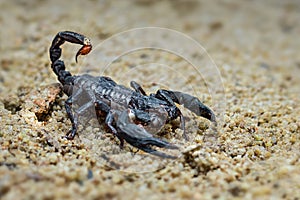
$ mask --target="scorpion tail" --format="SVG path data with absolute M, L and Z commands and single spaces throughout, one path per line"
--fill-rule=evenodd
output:
M 125 139 L 128 143 L 137 148 L 145 152 L 161 157 L 166 158 L 170 158 L 174 159 L 178 157 L 170 155 L 169 155 L 151 148 L 151 146 L 155 146 L 160 148 L 171 149 L 177 149 L 179 148 L 175 145 L 163 140 L 154 137 L 143 128 L 142 127 L 130 122 L 129 120 L 129 116 L 127 112 L 128 111 L 124 111 L 118 116 L 117 125 L 118 129 L 120 130 L 119 133 L 121 138 Z
M 72 76 L 71 73 L 65 70 L 65 66 L 63 62 L 64 61 L 58 60 L 60 59 L 62 50 L 61 50 L 60 46 L 66 42 L 66 41 L 72 43 L 83 45 L 79 50 L 77 53 L 75 59 L 77 63 L 77 57 L 80 55 L 84 55 L 88 54 L 91 50 L 92 46 L 89 39 L 82 35 L 74 32 L 68 31 L 58 32 L 57 34 L 54 38 L 52 42 L 52 44 L 49 50 L 50 55 L 50 59 L 52 63 L 51 66 L 54 72 L 58 77 L 59 81 L 64 84 L 67 82 L 67 78 Z

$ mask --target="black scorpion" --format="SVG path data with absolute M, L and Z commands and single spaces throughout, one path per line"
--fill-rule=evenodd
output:
M 72 76 L 70 72 L 66 71 L 64 63 L 60 58 L 62 51 L 60 47 L 64 42 L 68 42 L 82 45 L 76 55 L 75 60 L 80 55 L 86 55 L 91 51 L 92 47 L 90 40 L 86 37 L 80 34 L 69 31 L 59 32 L 54 38 L 50 50 L 51 67 L 62 85 L 63 91 L 68 97 L 65 103 L 66 112 L 72 124 L 72 128 L 69 133 L 65 136 L 68 139 L 72 139 L 76 136 L 79 120 L 79 116 L 86 112 L 96 111 L 96 117 L 105 116 L 105 123 L 113 134 L 120 140 L 120 146 L 123 148 L 124 140 L 131 145 L 145 152 L 158 156 L 166 158 L 175 158 L 165 153 L 156 150 L 155 147 L 170 149 L 177 149 L 177 146 L 166 141 L 153 136 L 143 127 L 146 125 L 160 126 L 179 117 L 180 119 L 181 127 L 184 131 L 184 118 L 179 109 L 175 103 L 182 105 L 196 114 L 205 118 L 216 124 L 216 119 L 213 111 L 206 106 L 197 98 L 185 93 L 174 91 L 160 89 L 154 94 L 147 95 L 141 86 L 132 80 L 130 84 L 133 90 L 117 83 L 108 77 L 102 76 L 96 77 L 86 74 L 78 76 Z M 76 110 L 72 109 L 72 105 L 75 104 L 81 105 Z M 82 96 L 85 96 L 83 103 L 78 103 Z M 183 137 L 187 138 L 185 131 Z

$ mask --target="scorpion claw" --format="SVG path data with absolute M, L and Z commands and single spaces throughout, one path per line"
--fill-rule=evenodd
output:
M 156 156 L 164 158 L 175 159 L 178 157 L 176 156 L 174 156 L 166 154 L 162 152 L 156 150 L 148 146 L 146 147 L 140 147 L 140 149 L 147 153 L 149 153 Z
M 160 94 L 161 93 L 170 98 L 175 102 L 181 105 L 182 105 L 199 116 L 203 117 L 209 120 L 216 125 L 217 125 L 217 122 L 216 117 L 212 110 L 201 102 L 198 98 L 182 92 L 165 90 L 160 90 Z
M 137 125 L 130 122 L 129 120 L 129 116 L 127 112 L 128 111 L 124 111 L 118 116 L 117 125 L 118 129 L 120 129 L 119 134 L 122 134 L 121 138 L 123 138 L 130 144 L 145 152 L 161 157 L 168 158 L 177 158 L 174 156 L 168 155 L 162 152 L 160 152 L 150 147 L 151 146 L 155 146 L 160 148 L 171 149 L 177 149 L 179 148 L 175 145 L 163 140 L 154 137 L 143 128 Z

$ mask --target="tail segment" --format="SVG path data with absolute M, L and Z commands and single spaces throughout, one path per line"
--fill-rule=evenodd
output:
M 58 77 L 58 79 L 63 85 L 68 84 L 72 84 L 73 82 L 73 78 L 70 72 L 65 70 L 65 66 L 63 61 L 59 60 L 61 56 L 62 51 L 60 47 L 66 41 L 72 43 L 83 45 L 79 50 L 77 53 L 75 58 L 77 63 L 77 57 L 80 55 L 84 55 L 88 54 L 91 50 L 92 46 L 89 39 L 82 35 L 74 32 L 68 31 L 62 31 L 64 32 L 59 32 L 54 38 L 52 42 L 52 44 L 49 50 L 51 62 L 51 67 L 54 72 Z

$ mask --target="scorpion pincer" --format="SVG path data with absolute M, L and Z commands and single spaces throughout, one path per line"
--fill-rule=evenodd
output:
M 159 138 L 155 137 L 144 128 L 145 125 L 160 125 L 180 117 L 181 127 L 184 132 L 184 118 L 176 104 L 182 105 L 197 115 L 205 118 L 216 124 L 216 118 L 212 110 L 206 106 L 197 98 L 188 94 L 180 92 L 160 89 L 156 93 L 148 95 L 139 84 L 133 81 L 130 84 L 133 89 L 118 84 L 110 78 L 103 76 L 95 77 L 87 74 L 76 76 L 72 76 L 70 72 L 66 71 L 64 63 L 60 58 L 62 51 L 60 47 L 64 42 L 68 42 L 82 45 L 75 57 L 76 61 L 78 56 L 87 54 L 93 49 L 90 40 L 82 34 L 69 31 L 64 31 L 58 33 L 53 40 L 50 49 L 51 68 L 57 76 L 59 81 L 62 85 L 63 91 L 68 97 L 65 103 L 65 108 L 72 125 L 72 129 L 65 137 L 70 140 L 74 138 L 77 132 L 79 121 L 79 116 L 85 112 L 96 111 L 97 119 L 104 115 L 105 119 L 105 123 L 109 129 L 120 141 L 121 148 L 125 141 L 131 145 L 145 152 L 158 156 L 166 158 L 175 158 L 175 157 L 157 150 L 154 147 L 169 149 L 177 149 L 177 146 Z M 79 102 L 82 96 L 88 97 L 76 110 L 72 109 L 72 105 Z M 185 132 L 183 136 L 187 139 Z

